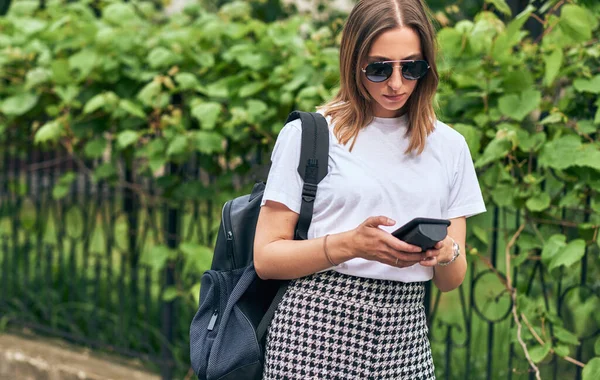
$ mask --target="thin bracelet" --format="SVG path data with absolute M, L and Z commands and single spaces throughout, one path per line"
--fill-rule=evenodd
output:
M 323 245 L 323 249 L 326 257 L 329 263 L 333 266 L 337 266 L 338 265 L 334 263 L 329 254 L 327 248 L 326 244 L 329 234 L 326 234 L 324 238 Z

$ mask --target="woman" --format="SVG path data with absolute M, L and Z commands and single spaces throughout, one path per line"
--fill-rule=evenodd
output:
M 279 306 L 268 332 L 264 379 L 367 379 L 435 379 L 423 304 L 424 282 L 431 279 L 441 291 L 449 291 L 459 286 L 464 278 L 467 264 L 464 253 L 467 217 L 483 212 L 485 208 L 467 144 L 461 135 L 436 119 L 432 104 L 438 81 L 435 60 L 435 35 L 422 0 L 361 0 L 353 9 L 343 30 L 340 53 L 340 90 L 337 97 L 320 109 L 330 123 L 329 171 L 319 187 L 307 241 L 293 241 L 294 231 L 300 208 L 302 181 L 296 170 L 300 152 L 301 128 L 299 121 L 288 123 L 278 136 L 256 231 L 254 252 L 255 270 L 263 279 L 294 279 Z M 415 217 L 443 218 L 451 221 L 446 238 L 427 252 L 394 237 L 389 233 Z

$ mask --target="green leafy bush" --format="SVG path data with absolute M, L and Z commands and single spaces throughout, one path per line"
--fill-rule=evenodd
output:
M 324 26 L 302 15 L 267 23 L 255 18 L 248 2 L 226 2 L 218 12 L 209 12 L 196 5 L 167 18 L 149 2 L 102 2 L 100 18 L 86 3 L 53 0 L 41 11 L 37 1 L 16 1 L 7 16 L 0 19 L 0 131 L 16 145 L 34 143 L 51 148 L 60 145 L 73 155 L 97 162 L 91 169 L 94 180 L 120 181 L 116 163 L 125 158 L 126 166 L 140 178 L 157 178 L 165 199 L 178 201 L 223 200 L 247 190 L 231 181 L 232 175 L 246 175 L 252 170 L 246 159 L 271 148 L 287 114 L 294 109 L 310 110 L 332 97 L 338 84 L 338 48 L 342 20 L 336 17 Z M 504 0 L 493 0 L 472 20 L 463 20 L 439 29 L 441 82 L 437 97 L 440 119 L 456 128 L 468 141 L 487 204 L 519 213 L 523 229 L 507 225 L 507 244 L 512 236 L 520 254 L 510 256 L 502 270 L 511 271 L 541 261 L 546 274 L 562 280 L 563 288 L 579 284 L 582 259 L 589 260 L 588 276 L 599 276 L 598 254 L 600 243 L 600 146 L 598 139 L 600 120 L 600 49 L 598 45 L 600 6 L 592 2 L 549 2 L 535 12 L 531 6 L 513 18 Z M 533 363 L 547 361 L 550 353 L 565 357 L 578 344 L 588 323 L 598 324 L 596 297 L 566 300 L 588 321 L 578 325 L 558 316 L 560 312 L 539 307 L 540 294 L 516 288 L 517 309 L 546 339 L 543 345 L 527 330 L 523 334 Z M 174 254 L 160 247 L 150 252 L 162 252 L 158 261 L 146 256 L 145 262 L 161 269 L 171 257 L 179 257 L 194 268 L 194 250 L 210 254 L 211 241 L 184 241 Z M 199 154 L 202 171 L 222 180 L 187 184 L 184 177 L 164 172 L 167 163 L 182 164 Z M 467 240 L 472 254 L 488 252 L 492 248 L 485 231 L 474 225 Z M 76 176 L 68 172 L 58 183 L 53 196 L 62 197 Z M 523 26 L 527 20 L 538 20 L 544 33 L 531 37 Z M 180 285 L 197 293 L 197 277 L 191 276 Z M 584 369 L 584 377 L 599 371 L 597 357 Z M 554 325 L 551 335 L 543 321 Z M 169 298 L 186 293 L 171 292 Z

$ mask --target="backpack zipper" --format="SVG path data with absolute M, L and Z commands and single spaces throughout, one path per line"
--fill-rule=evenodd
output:
M 213 281 L 215 288 L 214 292 L 215 292 L 217 298 L 220 299 L 220 280 L 218 274 L 215 272 L 208 271 L 206 272 Z M 221 304 L 219 301 L 218 307 L 214 309 L 213 314 L 209 322 L 207 329 L 209 331 L 213 331 L 214 328 L 219 315 L 219 311 Z
M 226 245 L 227 247 L 227 251 L 230 257 L 232 264 L 232 269 L 237 268 L 235 257 L 235 247 L 233 233 L 230 219 L 230 215 L 231 205 L 232 201 L 228 201 L 223 208 L 222 213 L 222 218 L 223 226 L 226 236 L 227 241 Z

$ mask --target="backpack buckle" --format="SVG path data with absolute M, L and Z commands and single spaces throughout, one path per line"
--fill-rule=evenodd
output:
M 318 186 L 315 184 L 313 184 L 305 182 L 303 186 L 302 197 L 305 202 L 313 202 L 315 199 Z

